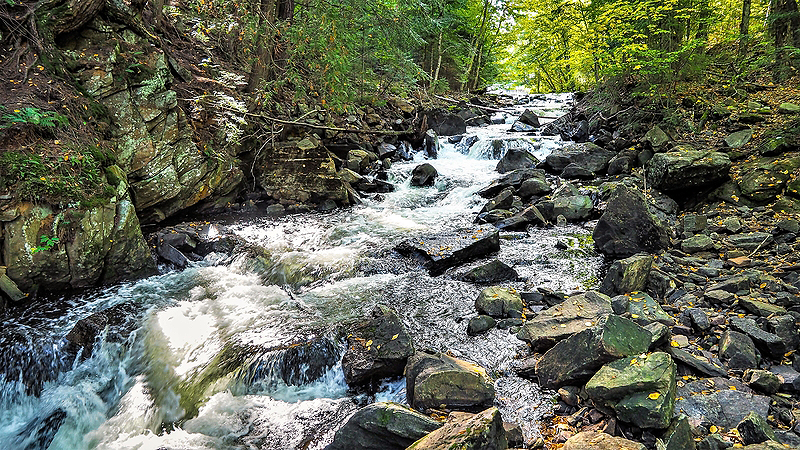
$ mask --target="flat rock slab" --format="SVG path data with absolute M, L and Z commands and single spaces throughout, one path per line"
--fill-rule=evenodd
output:
M 407 240 L 394 247 L 399 253 L 416 259 L 425 266 L 431 275 L 438 275 L 450 268 L 495 252 L 500 250 L 499 230 L 479 228 L 470 230 L 465 230 L 455 235 L 441 236 L 433 236 Z
M 573 296 L 561 303 L 543 311 L 533 318 L 527 321 L 517 334 L 518 338 L 531 344 L 534 351 L 540 351 L 548 349 L 561 340 L 573 334 L 595 326 L 600 318 L 612 313 L 611 299 L 605 295 L 592 291 L 586 293 Z
M 643 444 L 619 437 L 615 437 L 605 433 L 592 431 L 584 431 L 573 436 L 564 443 L 563 450 L 645 450 L 646 448 Z
M 669 348 L 668 353 L 676 360 L 704 375 L 710 376 L 721 377 L 727 376 L 727 371 L 723 368 L 704 358 L 692 354 L 684 350 L 677 348 Z
M 695 381 L 678 388 L 678 397 L 675 408 L 676 413 L 682 413 L 687 415 L 690 421 L 707 421 L 717 426 L 728 428 L 734 428 L 740 422 L 752 411 L 764 417 L 768 414 L 770 403 L 770 397 L 754 394 L 751 389 L 736 380 L 718 377 Z

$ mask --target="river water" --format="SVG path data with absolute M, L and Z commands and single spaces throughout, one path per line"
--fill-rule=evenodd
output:
M 0 345 L 0 449 L 322 449 L 352 412 L 372 401 L 405 401 L 404 380 L 387 380 L 370 392 L 347 389 L 342 372 L 343 332 L 380 302 L 396 309 L 414 339 L 415 347 L 445 351 L 483 366 L 496 378 L 497 403 L 506 421 L 519 423 L 528 437 L 537 435 L 538 420 L 551 410 L 551 396 L 529 381 L 513 376 L 514 359 L 526 353 L 526 346 L 507 330 L 494 329 L 482 336 L 467 337 L 466 327 L 481 287 L 457 280 L 457 274 L 470 264 L 434 278 L 391 251 L 403 239 L 468 230 L 485 200 L 474 194 L 500 175 L 493 170 L 497 162 L 475 145 L 469 155 L 460 152 L 443 138 L 439 159 L 429 161 L 440 174 L 433 188 L 410 187 L 410 171 L 422 160 L 394 165 L 388 174 L 397 191 L 364 201 L 364 205 L 334 212 L 241 220 L 226 224 L 229 230 L 264 249 L 268 261 L 255 264 L 248 256 L 214 254 L 182 271 L 163 268 L 161 275 L 14 310 L 5 314 Z M 567 292 L 591 285 L 600 260 L 583 238 L 567 251 L 554 248 L 558 238 L 588 236 L 592 229 L 579 225 L 502 234 L 498 258 L 517 269 L 522 280 L 503 284 L 527 291 L 542 286 Z M 80 318 L 122 304 L 129 324 L 106 329 L 90 356 L 68 357 L 64 338 Z M 519 137 L 507 133 L 512 117 L 505 123 L 467 130 L 482 141 Z M 569 96 L 553 95 L 530 104 L 553 115 L 566 107 Z M 557 138 L 531 137 L 540 159 L 561 143 Z

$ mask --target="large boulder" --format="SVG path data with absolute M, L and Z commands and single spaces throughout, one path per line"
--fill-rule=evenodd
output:
M 576 143 L 555 150 L 545 158 L 546 167 L 556 173 L 561 174 L 568 165 L 574 164 L 585 169 L 594 174 L 600 174 L 604 172 L 608 166 L 609 162 L 616 156 L 615 152 L 604 149 L 593 143 Z
M 494 401 L 495 392 L 493 382 L 484 369 L 475 365 L 442 353 L 431 353 L 419 351 L 409 359 L 405 369 L 406 377 L 406 393 L 408 403 L 417 410 L 438 409 L 450 409 L 472 411 L 481 410 L 492 405 Z
M 735 379 L 718 377 L 697 380 L 678 387 L 675 409 L 687 415 L 690 421 L 706 421 L 719 427 L 733 428 L 752 411 L 764 417 L 768 414 L 771 401 L 769 397 L 753 394 L 751 389 Z
M 655 253 L 670 246 L 667 228 L 650 210 L 648 201 L 638 189 L 619 184 L 613 189 L 605 211 L 599 220 L 593 233 L 593 237 L 597 250 L 607 256 L 617 258 L 628 257 L 640 252 Z
M 676 393 L 676 365 L 667 353 L 659 352 L 620 359 L 605 365 L 586 383 L 586 390 L 590 398 L 597 403 L 604 404 L 614 409 L 619 419 L 642 428 L 666 428 L 670 425 L 673 413 Z
M 461 413 L 453 413 L 448 419 L 447 423 L 437 430 L 427 435 L 408 447 L 408 450 L 506 450 L 508 446 L 507 439 L 501 415 L 497 408 L 492 407 L 477 414 L 472 415 Z
M 608 296 L 592 291 L 572 296 L 560 304 L 556 305 L 541 312 L 534 317 L 526 321 L 517 334 L 518 338 L 530 344 L 534 351 L 542 351 L 548 349 L 561 340 L 573 334 L 594 326 L 604 317 L 613 312 L 611 300 Z
M 602 292 L 608 295 L 614 295 L 627 293 L 644 290 L 652 267 L 653 259 L 652 255 L 646 254 L 639 254 L 624 259 L 613 262 L 609 268 L 600 288 Z
M 324 450 L 403 450 L 419 439 L 442 426 L 442 424 L 406 406 L 395 403 L 381 402 L 371 404 L 359 410 L 349 418 L 345 425 L 336 432 L 333 442 L 327 446 Z
M 708 151 L 686 150 L 677 152 L 659 153 L 653 156 L 647 164 L 647 181 L 656 189 L 667 191 L 678 191 L 718 185 L 728 179 L 728 172 L 731 166 L 731 162 L 728 156 L 724 153 Z
M 402 322 L 392 309 L 383 305 L 378 305 L 372 310 L 370 319 L 356 326 L 347 338 L 347 349 L 341 360 L 346 382 L 351 385 L 357 385 L 367 383 L 375 379 L 402 375 L 408 358 L 414 353 L 413 343 Z
M 539 164 L 539 160 L 532 154 L 523 148 L 509 148 L 508 150 L 498 163 L 495 169 L 500 173 L 506 173 L 520 169 L 534 168 Z
M 563 450 L 647 450 L 643 444 L 620 437 L 616 437 L 602 432 L 592 431 L 583 431 L 569 438 L 563 445 Z
M 645 292 L 637 291 L 629 294 L 621 295 L 612 299 L 612 302 L 616 309 L 623 309 L 623 313 L 627 313 L 633 321 L 642 326 L 646 326 L 651 323 L 656 322 L 671 326 L 675 324 L 674 319 L 666 313 L 658 302 Z
M 425 163 L 415 167 L 412 172 L 411 186 L 432 186 L 438 174 L 437 170 L 429 163 Z
M 428 125 L 440 136 L 452 136 L 466 133 L 466 122 L 461 116 L 441 111 L 437 111 L 427 117 L 429 117 Z
M 558 343 L 544 354 L 536 365 L 536 371 L 541 385 L 547 388 L 555 388 L 568 384 L 575 384 L 587 380 L 603 365 L 613 360 L 646 352 L 650 345 L 651 336 L 650 332 L 627 319 L 611 314 L 601 321 L 597 326 L 581 331 Z
M 439 275 L 447 269 L 484 256 L 500 250 L 499 232 L 495 230 L 487 230 L 482 229 L 464 230 L 455 235 L 435 236 L 407 240 L 394 247 L 399 253 L 414 258 L 424 265 L 432 275 Z
M 522 185 L 530 180 L 534 180 L 539 185 L 539 189 L 535 189 L 535 185 L 531 185 L 527 188 L 532 192 L 527 196 L 534 195 L 541 195 L 539 194 L 551 191 L 549 184 L 546 180 L 544 170 L 527 168 L 514 170 L 505 174 L 491 183 L 490 185 L 478 191 L 478 195 L 484 198 L 490 198 L 494 197 L 507 188 L 511 188 L 515 190 L 521 189 Z M 521 192 L 519 195 L 525 197 Z

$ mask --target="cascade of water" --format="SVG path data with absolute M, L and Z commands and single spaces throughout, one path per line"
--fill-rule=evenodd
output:
M 479 337 L 466 336 L 466 318 L 475 314 L 473 302 L 481 288 L 446 276 L 430 277 L 391 252 L 398 240 L 428 233 L 451 233 L 470 225 L 485 201 L 474 194 L 499 176 L 493 169 L 508 147 L 523 147 L 543 158 L 557 142 L 537 136 L 530 141 L 508 133 L 506 123 L 468 131 L 477 138 L 466 155 L 444 138 L 439 159 L 430 161 L 440 174 L 432 187 L 410 187 L 409 179 L 416 162 L 395 164 L 388 175 L 396 190 L 351 209 L 325 214 L 312 213 L 279 219 L 255 219 L 232 224 L 228 228 L 264 251 L 257 257 L 246 255 L 229 258 L 214 254 L 186 269 L 65 299 L 57 312 L 34 307 L 4 319 L 0 358 L 0 442 L 21 449 L 105 449 L 206 448 L 321 449 L 331 440 L 334 432 L 359 405 L 375 400 L 405 401 L 403 380 L 385 380 L 376 394 L 354 393 L 345 383 L 341 366 L 342 338 L 348 324 L 368 313 L 379 302 L 396 308 L 418 347 L 446 351 L 484 366 L 497 376 L 498 397 L 505 419 L 525 424 L 525 432 L 534 433 L 533 423 L 549 407 L 537 385 L 510 375 L 510 361 L 526 347 L 506 330 L 495 329 Z M 537 284 L 566 289 L 577 288 L 598 263 L 597 258 L 569 259 L 553 248 L 559 234 L 587 232 L 579 227 L 509 234 L 497 257 Z M 105 328 L 91 349 L 71 347 L 65 338 L 80 319 L 122 304 L 129 317 Z M 562 108 L 566 97 L 551 97 L 545 102 L 520 107 Z M 523 290 L 525 281 L 511 284 Z

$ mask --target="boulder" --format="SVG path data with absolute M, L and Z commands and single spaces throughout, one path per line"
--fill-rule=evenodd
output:
M 498 209 L 503 210 L 507 210 L 511 208 L 513 204 L 514 200 L 514 192 L 512 188 L 506 188 L 506 189 L 493 198 L 489 200 L 480 211 L 479 214 L 485 213 L 494 210 Z
M 568 165 L 573 164 L 584 168 L 594 174 L 600 174 L 604 172 L 608 166 L 609 162 L 616 156 L 615 152 L 604 149 L 593 143 L 576 143 L 554 150 L 551 154 L 546 157 L 545 162 L 546 167 L 555 173 L 561 174 Z
M 744 233 L 732 235 L 727 238 L 726 242 L 729 246 L 744 250 L 749 252 L 754 251 L 758 248 L 763 248 L 770 245 L 774 242 L 773 236 L 769 233 L 763 232 L 751 232 L 747 233 Z
M 746 335 L 735 331 L 727 330 L 721 337 L 719 347 L 719 354 L 721 359 L 727 363 L 729 368 L 734 369 L 748 369 L 757 367 L 758 359 L 753 341 Z
M 536 113 L 532 110 L 526 109 L 520 116 L 517 120 L 523 123 L 537 128 L 541 126 L 539 119 Z
M 408 403 L 417 410 L 438 409 L 450 409 L 472 411 L 481 410 L 492 405 L 494 401 L 495 393 L 493 382 L 484 369 L 465 361 L 459 360 L 443 353 L 431 353 L 418 351 L 409 359 L 405 369 L 406 379 L 406 393 Z
M 512 125 L 509 131 L 514 132 L 531 132 L 536 131 L 537 127 L 520 122 L 522 121 L 516 120 Z
M 643 444 L 620 437 L 615 437 L 602 432 L 592 431 L 583 431 L 567 439 L 563 446 L 562 450 L 647 450 Z
M 392 309 L 383 305 L 378 305 L 372 310 L 370 318 L 364 322 L 355 326 L 352 332 L 347 336 L 347 348 L 341 360 L 346 382 L 351 385 L 361 385 L 377 379 L 402 375 L 404 368 L 409 357 L 414 354 L 413 343 L 402 322 Z
M 796 322 L 793 316 L 786 314 L 788 315 L 779 315 L 768 318 L 769 331 L 778 336 L 786 343 L 787 350 L 790 351 L 796 349 L 799 344 L 800 346 L 800 334 L 797 327 Z
M 696 380 L 678 388 L 676 404 L 675 409 L 687 415 L 690 421 L 706 421 L 724 428 L 733 428 L 752 411 L 761 416 L 767 415 L 771 401 L 769 397 L 753 394 L 751 389 L 736 380 L 719 377 Z
M 432 186 L 438 174 L 437 170 L 429 163 L 425 163 L 415 167 L 412 172 L 411 186 Z
M 480 315 L 470 319 L 467 328 L 467 335 L 474 336 L 483 333 L 495 327 L 497 323 L 493 317 L 486 315 Z
M 708 251 L 714 249 L 714 243 L 713 239 L 709 236 L 703 234 L 699 234 L 686 239 L 681 242 L 681 250 L 687 253 L 695 253 L 703 251 Z
M 793 103 L 785 102 L 778 105 L 778 112 L 785 114 L 793 114 L 800 113 L 800 106 Z
M 408 450 L 506 450 L 508 445 L 501 415 L 497 408 L 492 407 L 482 412 L 472 415 L 461 413 L 453 413 L 442 427 L 422 438 L 408 447 Z
M 676 360 L 704 375 L 715 377 L 722 377 L 727 376 L 727 371 L 718 365 L 712 362 L 707 358 L 694 355 L 693 354 L 679 348 L 668 347 L 667 352 Z
M 517 318 L 522 317 L 523 303 L 521 298 L 518 292 L 512 288 L 490 287 L 481 291 L 475 302 L 475 308 L 479 313 L 488 315 L 497 318 L 503 318 L 508 317 Z
M 359 410 L 349 418 L 343 427 L 336 431 L 333 441 L 324 450 L 403 450 L 417 440 L 442 426 L 442 424 L 406 406 L 395 403 L 385 402 L 371 404 Z
M 605 404 L 614 409 L 619 419 L 642 428 L 667 428 L 671 423 L 674 407 L 676 391 L 676 365 L 668 354 L 660 352 L 620 359 L 605 365 L 586 383 L 586 392 L 595 403 Z
M 519 148 L 509 148 L 503 157 L 501 158 L 496 167 L 496 171 L 500 173 L 506 173 L 520 169 L 534 168 L 539 164 L 539 160 L 532 154 L 525 149 Z
M 658 126 L 655 126 L 647 132 L 644 137 L 645 141 L 649 143 L 654 150 L 663 149 L 670 140 L 669 136 Z
M 780 337 L 772 333 L 763 330 L 753 319 L 746 317 L 730 317 L 729 324 L 732 329 L 745 334 L 750 337 L 758 348 L 764 353 L 777 360 L 782 359 L 787 350 L 787 345 Z
M 518 279 L 519 275 L 513 268 L 498 260 L 494 260 L 474 268 L 469 271 L 460 277 L 464 281 L 476 283 L 496 283 L 509 280 L 514 280 Z
M 522 182 L 517 189 L 517 194 L 523 198 L 529 198 L 533 196 L 537 196 L 546 194 L 552 191 L 552 189 L 548 181 L 546 180 L 543 172 L 537 172 L 535 176 Z
M 521 189 L 522 185 L 530 180 L 534 180 L 528 188 L 532 192 L 527 195 L 519 194 L 520 196 L 525 197 L 532 195 L 538 195 L 552 191 L 546 180 L 544 171 L 537 169 L 529 169 L 519 169 L 506 173 L 486 187 L 478 191 L 478 195 L 484 198 L 490 198 L 494 197 L 503 191 L 509 188 L 516 190 Z
M 696 444 L 690 423 L 684 415 L 679 415 L 679 417 L 674 418 L 668 429 L 664 432 L 659 440 L 663 446 L 659 446 L 659 442 L 657 441 L 657 448 L 665 450 L 696 450 Z
M 569 196 L 561 196 L 555 197 L 552 201 L 552 219 L 562 215 L 569 221 L 580 221 L 588 219 L 592 211 L 593 205 L 591 197 L 584 195 L 571 195 Z M 551 220 L 553 223 L 555 220 Z
M 423 138 L 423 148 L 426 154 L 429 159 L 437 159 L 440 152 L 440 145 L 436 131 L 432 129 L 428 129 Z
M 659 219 L 651 212 L 648 202 L 642 193 L 637 189 L 622 185 L 617 185 L 613 190 L 605 211 L 599 220 L 593 233 L 593 237 L 597 250 L 607 256 L 616 258 L 623 257 L 629 257 L 640 252 L 655 253 L 670 246 L 667 229 Z
M 664 311 L 659 303 L 646 293 L 640 291 L 636 291 L 625 295 L 627 302 L 626 312 L 630 315 L 631 320 L 642 326 L 645 326 L 653 322 L 658 322 L 671 327 L 676 321 Z
M 651 158 L 646 167 L 647 180 L 654 188 L 664 191 L 677 191 L 717 185 L 728 179 L 728 174 L 731 164 L 729 157 L 723 153 L 708 151 L 686 150 L 678 152 L 658 153 Z
M 778 441 L 772 428 L 767 423 L 763 416 L 751 411 L 736 427 L 745 445 L 756 444 L 771 440 L 774 441 Z
M 777 375 L 767 370 L 749 369 L 744 372 L 742 379 L 748 386 L 757 391 L 770 395 L 776 393 L 781 387 L 781 381 Z
M 466 122 L 460 115 L 438 111 L 428 117 L 431 117 L 429 123 L 432 129 L 440 136 L 452 136 L 466 133 Z
M 599 321 L 597 326 L 583 330 L 558 343 L 544 354 L 536 365 L 536 371 L 541 385 L 547 388 L 556 388 L 566 384 L 573 384 L 587 380 L 603 365 L 613 360 L 646 352 L 649 347 L 651 336 L 648 331 L 629 320 L 615 315 L 611 315 Z
M 793 171 L 798 168 L 799 163 L 797 158 L 761 157 L 743 164 L 741 170 L 742 177 L 736 180 L 743 196 L 755 202 L 760 203 L 772 201 L 780 195 L 791 179 Z
M 778 315 L 778 316 L 787 314 L 787 310 L 780 306 L 746 297 L 741 297 L 738 301 L 739 305 L 752 314 L 763 317 L 768 317 L 774 315 Z
M 727 146 L 734 149 L 738 149 L 744 147 L 752 138 L 753 134 L 753 130 L 750 128 L 746 128 L 746 129 L 735 132 L 727 136 L 724 140 Z
M 600 288 L 601 292 L 610 295 L 624 294 L 636 291 L 644 291 L 653 261 L 652 255 L 646 254 L 639 254 L 620 260 L 614 261 L 609 268 Z
M 494 226 L 501 230 L 520 231 L 526 230 L 529 225 L 543 225 L 547 222 L 536 206 L 531 205 L 518 214 L 506 219 L 501 220 L 494 223 Z
M 562 303 L 542 311 L 534 317 L 526 321 L 517 334 L 518 338 L 530 344 L 534 351 L 542 351 L 550 348 L 559 341 L 575 333 L 583 331 L 598 324 L 602 318 L 612 313 L 611 299 L 607 296 L 590 290 L 584 294 L 579 294 L 570 297 Z
M 465 230 L 456 235 L 434 236 L 408 240 L 400 243 L 395 249 L 401 254 L 412 257 L 424 265 L 432 276 L 438 275 L 450 268 L 495 252 L 500 250 L 499 232 L 495 230 L 488 230 L 482 229 Z

